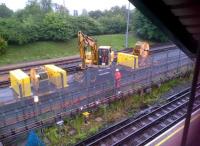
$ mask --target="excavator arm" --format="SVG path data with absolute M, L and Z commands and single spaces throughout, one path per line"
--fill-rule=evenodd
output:
M 93 64 L 97 64 L 98 60 L 97 44 L 95 40 L 93 38 L 89 37 L 81 32 L 80 30 L 78 33 L 78 42 L 80 54 L 80 56 L 82 60 L 82 68 L 85 68 L 86 62 L 86 51 L 88 47 L 91 49 L 92 62 Z

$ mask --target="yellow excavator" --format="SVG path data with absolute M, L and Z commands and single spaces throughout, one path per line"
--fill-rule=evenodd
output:
M 145 42 L 138 41 L 138 43 L 137 41 L 133 50 L 133 55 L 142 56 L 140 57 L 145 57 L 149 55 L 149 49 L 150 51 L 149 43 Z
M 114 51 L 112 51 L 112 47 L 110 46 L 101 46 L 97 47 L 97 43 L 95 39 L 84 34 L 80 31 L 78 33 L 78 43 L 80 54 L 80 58 L 82 59 L 82 63 L 81 68 L 84 69 L 87 67 L 105 66 L 109 65 L 113 62 L 114 58 Z

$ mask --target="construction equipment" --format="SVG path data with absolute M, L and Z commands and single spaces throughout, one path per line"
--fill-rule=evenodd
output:
M 83 69 L 87 67 L 94 66 L 101 66 L 110 65 L 114 59 L 114 51 L 112 51 L 112 47 L 110 46 L 101 46 L 97 47 L 97 45 L 96 41 L 92 38 L 84 34 L 80 31 L 78 33 L 78 44 L 80 52 L 80 56 L 82 60 L 82 63 L 81 68 Z M 90 48 L 91 51 L 87 50 Z
M 67 81 L 67 75 L 66 71 L 54 65 L 44 65 L 46 66 L 41 66 L 36 68 L 32 68 L 30 71 L 30 75 L 32 86 L 36 91 L 45 87 L 46 87 L 46 85 L 50 83 L 56 86 L 56 88 L 63 88 L 68 86 Z
M 64 70 L 54 65 L 45 65 L 44 67 L 48 75 L 49 79 L 50 82 L 56 86 L 56 88 L 61 88 L 68 87 L 67 80 L 67 72 Z
M 138 67 L 138 56 L 125 53 L 120 53 L 122 52 L 118 53 L 117 61 L 117 65 L 118 64 L 129 67 L 133 69 L 139 68 Z
M 11 87 L 17 94 L 19 98 L 24 97 L 26 97 L 31 96 L 31 92 L 30 77 L 25 73 L 21 70 L 19 69 L 15 70 L 9 72 L 10 75 Z
M 147 42 L 143 42 L 139 41 L 135 44 L 135 46 L 133 50 L 133 55 L 135 55 L 139 56 L 144 57 L 148 56 L 149 52 L 149 48 L 150 48 L 148 43 Z
M 30 71 L 30 75 L 32 86 L 37 92 L 42 83 L 45 83 L 49 81 L 48 73 L 47 72 L 43 66 L 35 68 L 32 68 Z

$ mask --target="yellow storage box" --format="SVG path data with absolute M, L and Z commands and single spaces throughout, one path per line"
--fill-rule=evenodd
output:
M 25 73 L 21 70 L 19 69 L 11 71 L 8 73 L 10 74 L 11 88 L 17 93 L 19 97 L 24 97 L 31 96 L 31 92 L 30 77 Z
M 117 59 L 117 63 L 121 65 L 128 66 L 126 67 L 131 67 L 133 69 L 138 68 L 138 56 L 124 53 L 118 53 Z
M 67 72 L 64 70 L 54 65 L 45 65 L 45 70 L 46 70 L 49 77 L 50 82 L 56 86 L 56 88 L 61 88 L 66 87 L 68 86 L 67 81 Z

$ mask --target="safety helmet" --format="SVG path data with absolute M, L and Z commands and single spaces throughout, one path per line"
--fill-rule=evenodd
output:
M 117 72 L 120 70 L 117 68 L 116 71 Z

